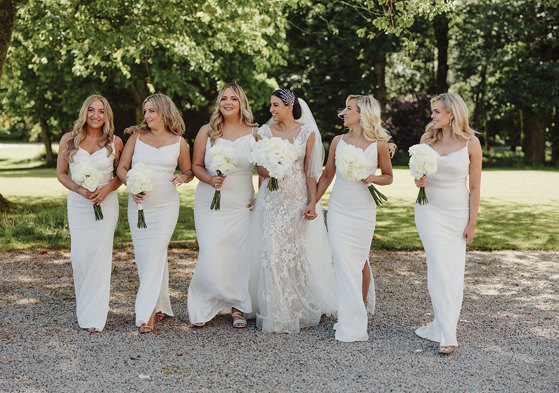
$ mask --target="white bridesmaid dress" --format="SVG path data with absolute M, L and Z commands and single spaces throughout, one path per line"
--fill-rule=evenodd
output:
M 71 238 L 71 257 L 76 297 L 77 318 L 79 326 L 86 329 L 94 328 L 98 331 L 102 331 L 105 325 L 109 308 L 110 283 L 112 267 L 113 238 L 119 214 L 119 208 L 117 195 L 115 191 L 111 192 L 101 204 L 104 219 L 96 222 L 92 202 L 73 191 L 69 191 L 67 199 L 68 220 Z M 103 177 L 101 186 L 108 184 L 113 179 L 114 163 L 114 139 L 112 145 L 113 153 L 108 156 L 106 146 L 90 155 L 86 150 L 79 148 L 69 165 L 70 173 L 81 160 L 90 158 Z
M 254 195 L 254 190 L 252 181 L 253 165 L 249 162 L 254 140 L 252 133 L 232 141 L 221 138 L 216 139 L 215 143 L 234 149 L 237 160 L 237 168 L 226 176 L 221 189 L 221 203 L 220 210 L 209 210 L 216 189 L 201 181 L 197 187 L 194 202 L 194 216 L 199 248 L 199 255 L 192 281 L 189 286 L 187 300 L 190 323 L 206 322 L 212 319 L 219 313 L 230 313 L 233 306 L 244 313 L 251 313 L 252 307 L 249 292 L 249 265 L 247 259 L 247 254 L 251 217 L 251 212 L 248 206 Z M 209 167 L 211 156 L 208 152 L 211 146 L 209 138 L 206 145 L 205 168 Z
M 167 251 L 169 243 L 177 222 L 179 211 L 179 196 L 176 187 L 171 181 L 176 168 L 180 151 L 180 143 L 181 137 L 177 136 L 177 143 L 157 148 L 143 142 L 140 135 L 136 141 L 132 162 L 132 169 L 136 163 L 143 163 L 154 172 L 153 191 L 146 192 L 143 202 L 143 207 L 147 228 L 137 228 L 138 209 L 136 203 L 130 194 L 128 204 L 128 219 L 134 247 L 135 257 L 139 275 L 140 284 L 135 303 L 136 325 L 140 326 L 148 322 L 153 312 L 162 312 L 169 316 L 174 315 L 171 307 L 168 290 L 168 262 Z
M 441 346 L 457 346 L 456 330 L 462 305 L 466 243 L 463 232 L 469 221 L 469 192 L 466 184 L 469 171 L 468 143 L 464 148 L 444 156 L 439 156 L 437 173 L 427 176 L 426 194 L 429 203 L 424 205 L 416 204 L 415 209 L 416 226 L 426 253 L 428 273 L 428 288 L 432 303 L 435 319 L 427 326 L 418 328 L 415 332 L 418 336 L 433 341 L 439 342 Z
M 337 169 L 335 183 L 328 204 L 328 234 L 334 260 L 338 320 L 334 327 L 336 340 L 345 342 L 362 341 L 368 340 L 367 326 L 368 322 L 368 311 L 372 313 L 375 307 L 375 292 L 372 271 L 370 271 L 371 282 L 368 295 L 368 310 L 364 306 L 362 291 L 362 270 L 365 264 L 369 265 L 369 254 L 376 222 L 376 205 L 365 183 L 351 181 L 344 178 Z M 369 166 L 369 171 L 372 175 L 376 170 L 378 161 L 377 142 L 373 142 L 364 150 Z M 347 144 L 341 137 L 336 148 L 336 153 Z

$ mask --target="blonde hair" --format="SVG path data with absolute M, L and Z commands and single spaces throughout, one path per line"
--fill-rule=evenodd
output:
M 450 124 L 454 136 L 460 136 L 466 139 L 468 139 L 475 135 L 476 131 L 469 127 L 469 112 L 467 106 L 462 98 L 457 93 L 444 93 L 433 97 L 430 101 L 432 106 L 434 102 L 439 102 L 442 104 L 445 111 L 454 115 L 454 117 Z M 432 144 L 442 139 L 442 128 L 435 128 L 433 120 L 425 127 L 425 132 L 422 136 L 422 143 Z
M 176 106 L 170 98 L 163 94 L 155 94 L 148 96 L 143 102 L 142 107 L 143 109 L 147 102 L 151 102 L 155 111 L 161 116 L 167 130 L 174 134 L 181 136 L 185 133 L 185 125 L 180 112 Z M 125 133 L 143 133 L 151 130 L 144 119 L 141 124 L 129 127 L 125 131 Z
M 94 101 L 98 100 L 102 102 L 104 106 L 104 123 L 102 127 L 103 136 L 97 141 L 99 148 L 106 147 L 108 155 L 109 157 L 113 152 L 112 145 L 114 130 L 113 113 L 109 103 L 104 97 L 96 94 L 94 94 L 86 98 L 80 110 L 78 119 L 75 121 L 72 132 L 73 137 L 68 139 L 66 147 L 65 157 L 69 162 L 73 162 L 73 157 L 78 150 L 81 142 L 85 139 L 87 132 L 87 113 L 90 106 Z M 102 141 L 106 141 L 104 145 L 101 144 Z
M 396 145 L 390 141 L 391 137 L 390 132 L 386 129 L 382 127 L 381 116 L 381 109 L 379 103 L 373 96 L 355 95 L 349 95 L 346 100 L 346 107 L 351 100 L 355 100 L 358 111 L 361 115 L 360 123 L 363 130 L 363 135 L 365 139 L 372 142 L 379 141 L 383 141 L 387 143 L 391 156 L 393 156 L 396 149 Z
M 219 109 L 219 105 L 224 93 L 225 89 L 230 88 L 235 94 L 239 100 L 240 106 L 240 119 L 241 123 L 249 127 L 254 127 L 258 125 L 253 121 L 253 117 L 248 100 L 242 88 L 237 83 L 228 83 L 222 88 L 215 101 L 214 106 L 214 110 L 210 118 L 210 123 L 209 121 L 210 128 L 208 135 L 210 140 L 210 144 L 213 145 L 218 138 L 222 136 L 224 118 Z

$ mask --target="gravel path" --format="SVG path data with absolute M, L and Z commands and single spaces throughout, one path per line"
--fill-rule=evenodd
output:
M 468 252 L 464 305 L 458 331 L 460 346 L 451 357 L 438 356 L 436 344 L 416 337 L 412 329 L 429 321 L 432 316 L 427 290 L 424 254 L 420 252 L 381 252 L 373 254 L 373 268 L 377 290 L 377 312 L 369 321 L 370 341 L 363 343 L 342 343 L 334 341 L 333 318 L 324 318 L 319 326 L 307 329 L 296 335 L 264 334 L 256 330 L 253 320 L 245 330 L 232 329 L 229 316 L 219 316 L 203 329 L 187 327 L 186 290 L 196 262 L 196 252 L 186 249 L 170 250 L 171 299 L 177 316 L 157 324 L 154 333 L 139 336 L 134 326 L 133 309 L 137 280 L 132 250 L 115 250 L 110 314 L 104 333 L 91 335 L 77 328 L 69 254 L 65 251 L 24 251 L 3 253 L 0 257 L 0 302 L 2 313 L 0 324 L 0 392 L 171 392 L 250 391 L 285 392 L 559 392 L 559 252 Z

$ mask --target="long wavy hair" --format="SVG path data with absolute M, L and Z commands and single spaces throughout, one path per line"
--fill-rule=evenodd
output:
M 143 101 L 142 108 L 144 108 L 147 102 L 151 102 L 156 112 L 161 116 L 167 130 L 172 133 L 181 136 L 185 133 L 185 125 L 180 112 L 176 106 L 170 98 L 163 94 L 155 94 L 149 96 Z M 144 119 L 141 124 L 129 127 L 125 129 L 125 133 L 131 134 L 136 133 L 143 133 L 149 131 L 150 129 L 145 119 Z
M 80 110 L 78 119 L 75 121 L 72 132 L 73 138 L 68 139 L 66 147 L 65 157 L 69 162 L 73 162 L 73 157 L 78 150 L 81 142 L 85 139 L 87 132 L 87 114 L 90 106 L 96 99 L 102 102 L 104 106 L 104 123 L 102 127 L 102 138 L 99 139 L 97 143 L 100 148 L 106 147 L 108 156 L 109 156 L 113 153 L 112 144 L 114 132 L 113 112 L 107 100 L 102 96 L 95 94 L 86 98 Z
M 246 95 L 241 87 L 235 83 L 228 83 L 222 88 L 215 101 L 214 106 L 214 110 L 209 120 L 210 129 L 208 135 L 212 146 L 218 138 L 222 136 L 223 131 L 224 119 L 223 114 L 220 112 L 219 105 L 223 96 L 225 89 L 230 88 L 235 94 L 239 100 L 240 106 L 240 119 L 241 123 L 249 127 L 254 127 L 258 125 L 253 120 L 253 116 Z
M 466 139 L 470 138 L 476 134 L 476 131 L 469 127 L 469 111 L 464 101 L 461 96 L 455 93 L 449 93 L 447 92 L 433 97 L 430 101 L 432 106 L 434 102 L 439 102 L 442 104 L 445 111 L 454 115 L 454 117 L 450 124 L 454 136 L 460 136 Z M 434 121 L 430 121 L 425 128 L 425 132 L 422 137 L 422 142 L 428 144 L 433 144 L 442 139 L 442 129 L 434 127 Z
M 355 101 L 358 111 L 361 116 L 360 123 L 363 130 L 363 135 L 365 139 L 372 142 L 379 141 L 383 141 L 387 142 L 391 156 L 393 156 L 397 147 L 391 140 L 390 132 L 382 126 L 381 117 L 381 109 L 379 103 L 373 96 L 357 95 L 349 95 L 346 100 L 346 107 L 352 99 Z

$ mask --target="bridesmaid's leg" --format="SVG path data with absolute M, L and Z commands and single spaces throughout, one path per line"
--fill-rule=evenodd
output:
M 365 305 L 366 309 L 368 305 L 368 300 L 367 298 L 371 281 L 370 270 L 368 264 L 368 262 L 366 261 L 362 270 L 362 278 L 363 276 L 362 285 L 362 291 L 363 301 Z

